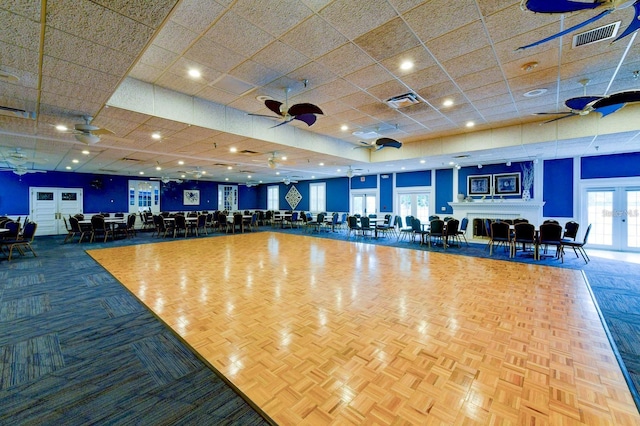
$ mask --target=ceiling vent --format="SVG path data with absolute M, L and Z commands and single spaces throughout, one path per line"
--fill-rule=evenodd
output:
M 36 113 L 32 111 L 28 111 L 4 106 L 0 106 L 0 115 L 29 119 L 36 120 Z
M 397 96 L 387 99 L 386 102 L 391 108 L 397 109 L 406 107 L 420 103 L 416 94 L 410 92 Z
M 260 155 L 261 153 L 255 151 L 247 150 L 240 150 L 242 151 L 238 151 L 238 153 L 243 155 L 250 156 Z
M 617 21 L 617 22 L 578 34 L 573 37 L 572 48 L 588 45 L 615 38 L 617 35 L 621 21 Z
M 134 158 L 128 157 L 124 157 L 120 160 L 122 161 L 129 162 L 138 162 L 142 161 L 142 160 Z

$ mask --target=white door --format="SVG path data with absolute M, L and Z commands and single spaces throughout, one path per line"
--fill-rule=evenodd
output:
M 588 224 L 593 224 L 588 243 L 590 247 L 613 250 L 640 251 L 640 187 L 614 187 L 612 188 L 595 188 L 586 190 L 586 216 L 578 235 L 582 235 Z
M 56 235 L 66 233 L 66 230 L 63 219 L 75 214 L 83 212 L 83 190 L 79 188 L 50 188 L 30 187 L 30 220 L 38 224 L 38 235 Z
M 367 216 L 371 214 L 377 214 L 377 207 L 376 192 L 368 192 L 366 193 L 354 193 L 352 196 L 352 210 L 351 208 L 353 214 L 359 214 L 363 216 Z
M 128 194 L 128 213 L 137 213 L 141 211 L 150 211 L 154 214 L 160 214 L 160 183 L 156 181 L 129 180 L 128 185 L 129 189 Z
M 237 185 L 219 185 L 218 190 L 218 209 L 222 211 L 227 210 L 225 211 L 233 212 L 238 210 L 238 189 Z
M 404 193 L 398 193 L 398 208 L 397 210 L 402 218 L 404 226 L 410 226 L 410 224 L 406 224 L 404 223 L 406 216 L 412 216 L 419 219 L 423 223 L 427 223 L 430 215 L 429 206 L 430 194 L 427 192 L 406 192 Z

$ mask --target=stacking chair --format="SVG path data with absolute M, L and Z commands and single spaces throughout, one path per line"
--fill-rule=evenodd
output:
M 496 222 L 491 222 L 491 234 L 489 243 L 490 255 L 492 255 L 493 247 L 502 245 L 506 251 L 507 246 L 511 251 L 511 244 L 510 225 L 506 222 Z
M 406 216 L 405 221 L 405 225 L 407 225 L 403 227 L 401 216 L 397 218 L 399 228 L 398 235 L 398 241 L 400 241 L 405 236 L 410 237 L 408 236 L 414 237 L 412 236 L 413 232 L 412 222 L 413 220 L 413 216 Z
M 8 261 L 11 261 L 13 249 L 17 248 L 21 255 L 25 255 L 25 249 L 31 251 L 36 258 L 37 256 L 31 245 L 34 239 L 37 226 L 36 222 L 27 222 L 24 227 L 21 235 L 17 235 L 15 238 L 0 240 L 0 246 L 8 248 Z
M 556 223 L 550 223 L 543 223 L 539 229 L 537 258 L 540 259 L 540 246 L 545 246 L 544 252 L 547 253 L 547 247 L 551 245 L 556 247 L 556 258 L 560 258 L 562 262 L 564 261 L 562 235 L 563 230 L 562 226 Z
M 359 224 L 358 226 L 358 218 L 354 216 L 348 216 L 347 219 L 347 228 L 348 226 L 347 234 L 347 238 L 350 238 L 351 234 L 352 233 L 353 233 L 357 236 L 361 229 Z
M 197 218 L 194 228 L 196 237 L 200 235 L 200 232 L 204 233 L 204 235 L 208 235 L 207 228 L 207 214 L 200 214 Z
M 69 219 L 69 223 L 73 234 L 72 238 L 75 234 L 79 234 L 80 236 L 78 243 L 81 243 L 85 235 L 90 235 L 91 232 L 90 227 L 84 227 L 79 224 L 79 220 L 75 217 L 70 215 Z
M 570 221 L 565 224 L 564 231 L 562 237 L 563 242 L 568 241 L 575 241 L 579 227 L 578 223 L 574 221 Z
M 535 233 L 535 229 L 534 225 L 526 222 L 521 222 L 514 225 L 514 232 L 512 241 L 511 246 L 511 250 L 510 257 L 515 257 L 517 250 L 519 244 L 522 244 L 522 251 L 525 252 L 528 244 L 533 250 L 534 256 L 535 259 L 537 257 L 536 252 L 536 245 L 537 243 Z
M 563 240 L 563 246 L 572 248 L 577 258 L 579 253 L 587 264 L 590 260 L 583 247 L 587 244 L 587 242 L 592 225 L 590 223 L 587 228 L 582 242 L 572 241 L 567 241 Z
M 188 229 L 186 219 L 184 215 L 178 214 L 174 216 L 174 221 L 173 236 L 174 238 L 180 234 L 181 232 L 186 238 L 188 231 Z
M 411 243 L 415 242 L 415 237 L 418 236 L 420 237 L 420 244 L 422 245 L 424 242 L 424 236 L 429 232 L 427 231 L 423 231 L 421 221 L 417 218 L 413 217 L 411 223 L 411 229 L 412 227 L 411 236 Z
M 308 228 L 312 228 L 312 232 L 313 231 L 319 232 L 324 224 L 324 217 L 325 217 L 324 213 L 319 213 L 316 217 L 316 221 L 309 221 L 308 219 L 307 226 Z
M 113 241 L 113 232 L 110 227 L 106 224 L 104 216 L 100 215 L 95 215 L 91 217 L 91 235 L 90 242 L 94 241 L 96 236 L 104 236 L 103 242 L 106 242 L 110 235 Z
M 426 235 L 428 246 L 431 247 L 433 239 L 437 242 L 437 240 L 442 241 L 443 247 L 446 246 L 445 235 L 445 222 L 440 219 L 435 219 L 430 221 L 429 231 L 420 231 L 421 235 L 424 236 Z M 414 233 L 419 231 L 414 228 Z M 421 238 L 421 245 L 423 240 L 425 238 Z M 414 218 L 414 223 L 416 220 Z
M 457 244 L 460 248 L 460 242 L 458 238 L 458 230 L 460 222 L 457 219 L 453 218 L 446 222 L 443 245 L 445 249 L 453 244 L 453 241 L 458 240 Z
M 229 229 L 229 225 L 227 217 L 225 213 L 221 212 L 218 215 L 218 227 L 219 231 L 227 233 Z
M 466 232 L 468 225 L 469 221 L 467 217 L 464 217 L 460 223 L 460 226 L 458 231 L 456 235 L 456 238 L 461 245 L 461 243 L 460 236 L 464 239 L 467 246 L 469 245 L 467 240 L 466 237 Z
M 361 234 L 363 237 L 367 236 L 367 235 L 371 237 L 374 230 L 375 229 L 370 226 L 370 220 L 371 218 L 367 216 L 362 216 L 360 219 L 360 230 Z
M 73 231 L 66 218 L 66 217 L 63 216 L 64 226 L 65 224 L 65 229 L 67 230 L 67 234 L 63 242 L 64 243 L 66 243 L 75 236 L 75 232 L 73 232 Z

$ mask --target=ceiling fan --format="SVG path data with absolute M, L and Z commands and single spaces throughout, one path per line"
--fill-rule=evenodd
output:
M 604 117 L 617 111 L 623 107 L 628 103 L 636 102 L 640 102 L 640 90 L 633 90 L 623 91 L 606 96 L 586 96 L 586 85 L 588 81 L 583 80 L 581 83 L 585 88 L 585 95 L 569 99 L 564 102 L 565 106 L 569 108 L 569 111 L 560 112 L 538 113 L 534 115 L 558 115 L 560 116 L 544 122 L 544 124 L 556 121 L 562 119 L 578 115 L 586 115 L 592 112 L 598 112 Z
M 165 184 L 169 183 L 170 182 L 182 183 L 183 182 L 182 179 L 175 178 L 171 178 L 166 176 L 161 176 L 163 177 L 151 177 L 150 180 L 156 180 L 160 181 Z
M 285 185 L 289 185 L 292 183 L 298 183 L 298 180 L 295 180 L 299 177 L 298 176 L 294 176 L 290 177 L 288 176 L 284 178 L 283 177 L 283 182 Z
M 45 159 L 32 158 L 32 156 L 28 155 L 19 148 L 16 148 L 2 154 L 3 159 L 11 168 L 22 167 L 26 167 L 26 163 L 41 164 L 46 163 L 47 160 Z
M 264 99 L 265 107 L 281 117 L 274 117 L 270 115 L 254 114 L 250 114 L 248 115 L 259 116 L 270 118 L 282 118 L 283 122 L 271 127 L 277 127 L 290 122 L 293 120 L 298 120 L 303 122 L 310 126 L 316 122 L 316 114 L 323 114 L 323 111 L 316 105 L 309 103 L 303 103 L 295 104 L 290 107 L 288 105 L 288 93 L 291 89 L 287 88 L 285 90 L 285 103 L 280 102 L 266 97 L 259 97 L 259 99 Z M 306 79 L 305 81 L 305 88 L 306 86 Z
M 0 168 L 0 171 L 11 171 L 15 174 L 19 176 L 22 176 L 29 173 L 46 173 L 46 171 L 44 170 L 29 169 L 25 166 L 20 165 L 22 166 L 17 166 L 5 168 Z
M 114 132 L 91 124 L 93 117 L 86 115 L 82 117 L 85 123 L 79 123 L 75 125 L 73 130 L 67 130 L 64 126 L 58 127 L 57 125 L 58 130 L 74 134 L 75 139 L 87 145 L 93 145 L 101 140 L 101 136 L 106 135 L 113 136 Z M 126 139 L 111 137 L 114 139 L 130 142 L 130 141 Z
M 402 147 L 402 143 L 396 140 L 387 137 L 383 137 L 369 143 L 370 142 L 360 141 L 363 146 L 357 146 L 353 149 L 364 148 L 374 149 L 377 151 L 386 147 L 392 147 L 398 149 Z
M 596 0 L 590 3 L 577 1 L 565 0 L 521 0 L 521 8 L 537 13 L 557 14 L 573 12 L 583 10 L 601 8 L 606 9 L 599 14 L 583 22 L 563 31 L 538 41 L 525 46 L 519 47 L 518 50 L 521 50 L 536 46 L 570 33 L 602 18 L 614 11 L 619 9 L 623 9 L 633 5 L 635 12 L 633 19 L 625 31 L 616 38 L 614 42 L 631 34 L 640 28 L 640 0 Z
M 196 168 L 192 170 L 180 171 L 178 172 L 184 175 L 188 175 L 192 176 L 196 179 L 198 179 L 202 177 L 207 174 L 207 172 L 203 170 L 200 169 L 200 167 L 196 167 Z

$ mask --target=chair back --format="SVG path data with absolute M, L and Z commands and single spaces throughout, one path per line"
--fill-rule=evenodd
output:
M 219 226 L 226 226 L 227 224 L 227 216 L 223 213 L 220 212 L 218 215 L 218 222 Z
M 100 231 L 104 231 L 106 230 L 106 226 L 104 216 L 100 215 L 95 215 L 91 217 L 91 225 L 93 230 Z
M 32 242 L 35 236 L 35 234 L 37 227 L 37 223 L 33 222 L 28 222 L 24 227 L 23 229 L 22 238 L 27 241 Z
M 66 218 L 66 217 L 63 216 L 64 226 L 65 224 L 65 229 L 69 232 L 71 232 L 71 229 Z
M 529 222 L 528 219 L 522 218 L 517 218 L 513 220 L 513 224 L 515 225 L 519 223 L 527 223 Z
M 319 223 L 323 223 L 324 221 L 325 215 L 324 213 L 320 213 L 317 215 L 317 219 L 316 222 Z
M 422 231 L 421 222 L 418 218 L 412 218 L 411 225 L 412 230 L 415 232 L 420 232 Z
M 562 238 L 571 239 L 575 240 L 579 228 L 579 224 L 574 221 L 570 221 L 565 224 L 564 232 Z
M 357 217 L 353 216 L 348 216 L 347 218 L 347 222 L 349 229 L 355 229 L 358 227 L 357 222 Z
M 196 226 L 199 228 L 203 228 L 206 226 L 207 220 L 207 214 L 200 214 L 197 218 Z
M 583 246 L 587 244 L 587 242 L 592 225 L 593 224 L 589 224 L 585 233 L 582 244 Z
M 535 226 L 532 224 L 522 222 L 514 225 L 514 241 L 519 242 L 528 242 L 533 243 L 535 240 Z
M 371 219 L 373 219 L 377 218 L 377 214 L 370 214 L 367 216 Z
M 233 216 L 233 224 L 236 225 L 242 225 L 243 217 L 243 215 L 239 213 L 235 213 Z
M 485 219 L 484 221 L 486 232 L 488 237 L 491 238 L 493 234 L 492 233 L 492 221 L 489 219 Z
M 428 217 L 429 221 L 430 222 L 434 220 L 440 219 L 441 218 L 437 215 L 432 215 Z
M 396 216 L 395 219 L 394 226 L 397 226 L 398 228 L 399 229 L 403 227 L 402 219 L 401 216 Z
M 370 218 L 366 216 L 362 216 L 360 219 L 362 229 L 369 229 L 370 227 Z
M 129 214 L 127 221 L 127 228 L 131 229 L 135 227 L 136 217 L 137 216 L 133 213 L 131 214 Z
M 20 225 L 19 223 L 14 221 L 10 221 L 5 223 L 5 229 L 9 229 L 9 231 L 5 233 L 2 234 L 2 238 L 9 239 L 15 239 L 18 237 L 20 229 Z
M 297 212 L 293 212 L 291 215 L 291 222 L 295 222 L 298 221 L 298 217 L 299 213 Z
M 442 234 L 444 231 L 444 224 L 445 224 L 444 220 L 439 219 L 435 219 L 430 221 L 430 229 L 429 231 L 431 235 Z M 457 231 L 457 227 L 456 225 L 456 229 Z
M 174 217 L 175 222 L 175 227 L 179 229 L 186 229 L 186 221 L 185 216 L 181 215 L 177 215 L 175 216 Z
M 559 244 L 561 241 L 563 229 L 559 224 L 553 223 L 544 223 L 540 226 L 539 233 L 539 244 Z
M 338 214 L 336 213 L 335 212 L 332 216 L 332 224 L 333 226 L 337 225 L 338 221 Z
M 468 223 L 469 221 L 467 217 L 464 217 L 460 223 L 460 228 L 458 229 L 462 232 L 466 232 L 467 226 L 468 228 Z
M 543 224 L 558 224 L 559 226 L 559 222 L 556 220 L 550 219 L 543 221 Z
M 453 236 L 457 234 L 458 232 L 459 223 L 461 223 L 456 219 L 455 218 L 448 221 L 447 222 L 446 231 L 446 235 L 449 236 Z
M 70 216 L 69 219 L 69 223 L 72 231 L 75 232 L 81 233 L 82 231 L 80 227 L 78 219 L 76 217 Z
M 495 240 L 509 240 L 510 236 L 510 227 L 509 223 L 505 222 L 496 222 L 491 223 L 491 238 Z

